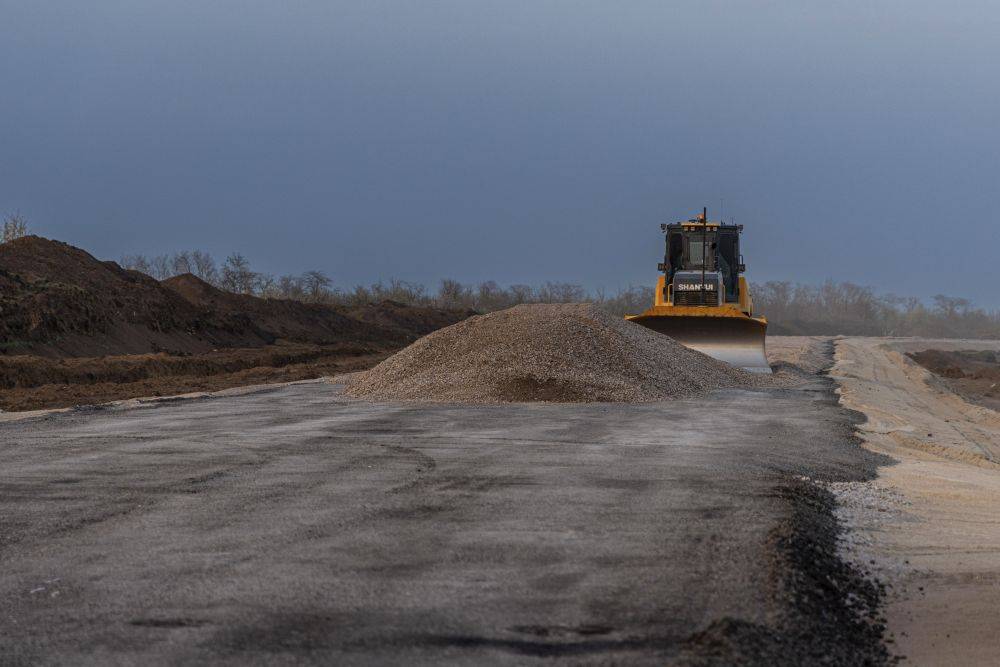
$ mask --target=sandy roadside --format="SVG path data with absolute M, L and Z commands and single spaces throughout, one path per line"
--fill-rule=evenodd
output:
M 830 362 L 829 356 L 833 345 L 832 338 L 828 336 L 767 336 L 766 347 L 768 361 L 776 371 L 780 372 L 782 365 L 790 364 L 807 373 L 817 373 L 829 366 Z
M 852 529 L 848 547 L 851 556 L 876 572 L 891 587 L 886 611 L 890 630 L 895 635 L 896 651 L 912 665 L 994 665 L 1000 658 L 1000 478 L 1000 414 L 964 401 L 928 372 L 905 357 L 904 352 L 925 349 L 1000 349 L 1000 342 L 845 338 L 835 340 L 835 364 L 830 374 L 840 383 L 842 405 L 863 413 L 868 420 L 858 428 L 868 448 L 895 458 L 900 463 L 882 468 L 878 480 L 861 485 L 845 485 L 838 490 L 845 520 Z

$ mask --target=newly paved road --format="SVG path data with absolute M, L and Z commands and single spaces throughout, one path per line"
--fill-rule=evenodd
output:
M 776 632 L 787 611 L 776 545 L 797 510 L 787 489 L 797 476 L 856 480 L 872 475 L 872 463 L 850 438 L 851 416 L 836 406 L 823 380 L 801 390 L 724 391 L 699 399 L 640 405 L 517 405 L 481 407 L 378 405 L 344 399 L 337 387 L 323 383 L 300 384 L 243 396 L 182 401 L 134 409 L 89 410 L 0 425 L 0 662 L 77 664 L 322 663 L 519 663 L 562 659 L 568 662 L 699 662 L 726 655 L 726 636 Z

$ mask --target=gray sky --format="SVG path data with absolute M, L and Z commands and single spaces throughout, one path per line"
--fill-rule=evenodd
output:
M 247 254 L 257 269 L 277 273 L 323 268 L 340 286 L 392 276 L 434 284 L 442 277 L 510 283 L 567 280 L 607 288 L 654 281 L 663 250 L 658 223 L 689 217 L 703 205 L 745 224 L 744 250 L 751 280 L 849 280 L 906 295 L 955 294 L 1000 307 L 992 277 L 998 254 L 996 205 L 1000 157 L 1000 6 L 989 2 L 743 2 L 471 1 L 72 1 L 0 0 L 0 211 L 21 210 L 40 234 L 74 243 L 102 258 L 194 248 Z

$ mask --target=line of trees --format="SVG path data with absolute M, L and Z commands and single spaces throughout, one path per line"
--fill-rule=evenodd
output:
M 196 250 L 149 256 L 139 254 L 123 256 L 120 263 L 125 268 L 140 271 L 160 280 L 189 273 L 219 288 L 235 293 L 346 306 L 360 305 L 390 300 L 406 304 L 489 312 L 527 303 L 594 302 L 615 315 L 640 312 L 653 302 L 652 286 L 630 286 L 609 295 L 602 290 L 589 292 L 577 283 L 549 282 L 537 287 L 521 284 L 502 286 L 491 280 L 469 285 L 450 279 L 442 280 L 434 293 L 422 285 L 396 279 L 342 289 L 320 270 L 278 276 L 254 271 L 245 255 L 233 252 L 220 265 L 210 253 Z M 752 287 L 757 312 L 765 313 L 770 322 L 770 333 L 797 335 L 844 335 L 1000 338 L 1000 311 L 976 308 L 968 299 L 935 294 L 929 302 L 913 297 L 877 294 L 871 288 L 847 282 L 827 282 L 818 286 L 772 280 Z M 0 241 L 5 243 L 29 234 L 27 220 L 17 212 L 4 216 Z
M 332 280 L 321 271 L 311 270 L 299 275 L 285 275 L 279 276 L 253 271 L 246 257 L 238 253 L 230 254 L 220 266 L 212 255 L 203 251 L 193 250 L 147 257 L 140 254 L 122 256 L 120 263 L 124 268 L 143 272 L 160 281 L 183 274 L 191 274 L 218 288 L 235 293 L 255 295 L 267 298 L 283 298 L 314 302 L 337 302 L 337 291 L 332 289 Z
M 332 281 L 323 271 L 309 270 L 301 274 L 275 275 L 253 271 L 246 257 L 238 253 L 230 254 L 220 265 L 208 252 L 193 250 L 149 257 L 139 254 L 122 256 L 120 263 L 124 268 L 139 271 L 159 280 L 190 273 L 220 289 L 267 298 L 277 298 L 351 306 L 390 300 L 405 304 L 489 312 L 525 303 L 557 303 L 591 301 L 599 303 L 615 313 L 640 312 L 652 301 L 653 289 L 645 286 L 635 286 L 619 290 L 611 297 L 603 291 L 589 293 L 579 284 L 564 282 L 549 282 L 537 287 L 521 284 L 503 287 L 491 280 L 472 285 L 449 279 L 442 280 L 436 292 L 429 291 L 424 285 L 395 279 L 344 289 L 334 286 Z
M 767 316 L 772 325 L 770 330 L 775 333 L 813 335 L 841 334 L 848 335 L 937 337 L 946 338 L 1000 338 L 1000 311 L 987 311 L 976 307 L 967 299 L 939 294 L 932 296 L 929 303 L 917 298 L 877 294 L 871 288 L 854 284 L 829 282 L 816 286 L 785 282 L 768 282 L 753 286 L 755 307 Z
M 405 304 L 489 312 L 527 303 L 595 302 L 612 314 L 641 313 L 653 302 L 652 286 L 631 286 L 609 294 L 601 290 L 590 292 L 577 283 L 549 282 L 539 286 L 520 284 L 502 286 L 491 280 L 471 285 L 444 278 L 434 292 L 422 285 L 397 279 L 346 288 L 336 287 L 326 273 L 314 269 L 301 274 L 276 276 L 254 271 L 246 257 L 234 252 L 219 265 L 209 253 L 195 250 L 155 256 L 127 255 L 120 261 L 124 267 L 141 271 L 161 280 L 188 272 L 219 288 L 236 293 L 345 306 L 352 306 L 389 300 Z M 876 294 L 871 288 L 847 282 L 827 282 L 819 286 L 773 281 L 752 286 L 757 311 L 769 317 L 771 333 L 791 335 L 850 335 L 1000 338 L 1000 311 L 986 311 L 961 298 L 935 294 L 928 303 L 918 298 Z

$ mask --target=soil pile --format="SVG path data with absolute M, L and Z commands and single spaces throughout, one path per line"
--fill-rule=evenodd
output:
M 942 377 L 953 379 L 961 379 L 965 378 L 995 381 L 1000 380 L 1000 354 L 991 350 L 935 350 L 931 349 L 907 354 L 907 356 L 932 372 Z
M 204 318 L 197 308 L 178 295 L 164 288 L 154 279 L 141 273 L 123 269 L 113 262 L 101 262 L 82 250 L 60 242 L 30 236 L 0 245 L 0 352 L 18 354 L 33 353 L 48 356 L 77 356 L 159 351 L 166 349 L 189 353 L 209 350 L 220 345 L 254 346 L 267 343 L 265 336 L 245 321 L 230 321 L 225 318 Z
M 478 314 L 473 310 L 449 310 L 425 307 L 414 307 L 390 300 L 385 300 L 380 303 L 355 306 L 345 309 L 348 315 L 361 321 L 387 329 L 399 329 L 412 336 L 411 341 L 417 337 L 425 335 L 466 318 Z
M 989 350 L 925 350 L 906 354 L 914 361 L 939 377 L 950 389 L 970 402 L 995 410 L 1000 412 L 1000 352 Z
M 200 354 L 223 348 L 256 348 L 282 340 L 320 345 L 353 343 L 396 349 L 433 329 L 453 323 L 465 317 L 466 313 L 380 303 L 355 309 L 233 294 L 219 290 L 189 274 L 160 282 L 142 273 L 123 269 L 114 262 L 101 262 L 82 250 L 64 243 L 31 236 L 0 245 L 0 354 L 33 355 L 56 358 L 155 353 Z
M 392 344 L 398 347 L 441 327 L 450 325 L 467 316 L 465 313 L 424 307 L 414 307 L 389 301 L 350 308 L 284 299 L 265 299 L 221 290 L 190 274 L 184 274 L 163 281 L 162 285 L 178 294 L 201 310 L 204 316 L 218 316 L 249 321 L 273 340 L 277 339 L 326 345 L 347 342 L 362 342 L 370 344 Z
M 720 388 L 761 386 L 769 381 L 679 345 L 668 337 L 610 315 L 589 304 L 524 305 L 470 319 L 432 333 L 352 379 L 345 392 L 350 396 L 375 400 L 451 401 L 485 403 L 528 401 L 583 402 L 594 401 L 646 401 L 693 395 Z
M 0 355 L 0 411 L 13 411 L 69 407 L 137 397 L 168 396 L 197 391 L 211 391 L 247 385 L 302 380 L 354 372 L 369 368 L 386 358 L 391 352 L 354 344 L 323 346 L 295 343 L 280 343 L 256 348 L 223 349 L 199 355 L 139 354 L 90 358 L 82 357 L 53 359 L 27 355 Z
M 103 262 L 68 244 L 32 236 L 0 245 L 0 410 L 61 407 L 141 396 L 165 395 L 258 383 L 305 379 L 367 369 L 424 334 L 467 317 L 468 313 L 384 302 L 348 308 L 226 293 L 189 274 L 160 282 L 140 272 L 125 270 L 113 262 Z

